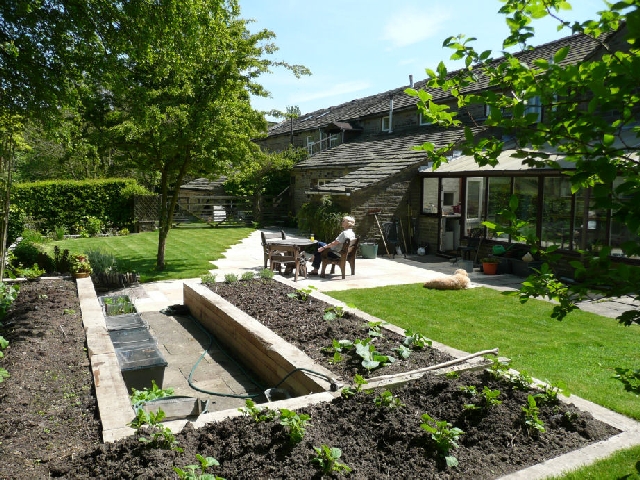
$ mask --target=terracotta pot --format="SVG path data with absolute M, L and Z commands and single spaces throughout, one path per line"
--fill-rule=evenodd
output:
M 74 277 L 77 278 L 86 278 L 90 276 L 90 273 L 88 272 L 76 272 L 75 274 L 74 272 Z
M 497 273 L 498 265 L 497 263 L 483 263 L 483 270 L 484 274 L 489 275 L 494 275 Z

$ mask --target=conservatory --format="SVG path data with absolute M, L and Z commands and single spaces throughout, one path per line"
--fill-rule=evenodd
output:
M 517 218 L 528 223 L 521 231 L 522 235 L 535 234 L 543 247 L 556 245 L 560 251 L 567 253 L 610 245 L 613 256 L 623 257 L 621 246 L 624 242 L 640 240 L 612 217 L 611 210 L 595 208 L 590 189 L 585 189 L 572 193 L 569 174 L 574 164 L 554 156 L 561 168 L 533 168 L 524 164 L 522 159 L 511 157 L 515 150 L 506 150 L 501 154 L 497 167 L 479 167 L 472 156 L 454 155 L 449 162 L 434 171 L 429 168 L 420 168 L 422 208 L 421 215 L 422 224 L 429 225 L 424 230 L 431 232 L 431 240 L 439 253 L 454 253 L 474 229 L 481 229 L 485 246 L 502 244 L 506 247 L 518 242 L 505 234 L 497 236 L 482 226 L 482 222 L 488 221 L 503 225 L 499 212 L 508 207 L 510 198 L 515 194 L 518 199 Z M 611 192 L 623 179 L 617 179 L 611 186 Z

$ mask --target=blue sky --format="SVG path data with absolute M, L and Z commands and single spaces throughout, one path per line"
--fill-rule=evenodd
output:
M 449 61 L 451 50 L 442 48 L 442 42 L 448 36 L 462 34 L 479 39 L 475 42 L 476 49 L 500 51 L 503 38 L 509 33 L 503 16 L 497 13 L 502 4 L 499 0 L 327 0 L 319 2 L 308 0 L 240 0 L 241 16 L 246 19 L 253 19 L 252 30 L 266 28 L 276 33 L 275 43 L 280 49 L 270 58 L 307 66 L 313 75 L 297 79 L 287 70 L 280 68 L 260 78 L 260 83 L 271 92 L 271 98 L 253 98 L 253 108 L 266 111 L 273 109 L 284 111 L 287 106 L 297 105 L 303 114 L 407 85 L 410 73 L 416 81 L 426 78 L 425 68 L 434 69 L 442 59 L 449 68 L 458 68 L 463 65 Z M 562 18 L 570 21 L 594 18 L 595 13 L 604 8 L 603 0 L 570 0 L 574 9 L 562 13 Z M 546 20 L 536 23 L 536 44 L 545 43 L 570 34 L 556 31 L 557 22 Z

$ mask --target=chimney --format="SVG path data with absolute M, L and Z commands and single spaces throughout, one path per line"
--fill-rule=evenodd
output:
M 410 88 L 414 88 L 413 75 L 409 75 L 409 86 Z

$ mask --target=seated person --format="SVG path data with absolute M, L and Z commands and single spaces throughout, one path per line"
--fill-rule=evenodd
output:
M 328 244 L 321 242 L 317 243 L 318 248 L 313 257 L 312 263 L 313 269 L 308 275 L 318 275 L 318 270 L 321 264 L 322 252 L 329 249 L 328 255 L 333 258 L 338 258 L 341 250 L 346 239 L 355 240 L 355 234 L 352 229 L 355 224 L 355 219 L 350 216 L 343 216 L 341 223 L 343 230 L 336 239 Z

